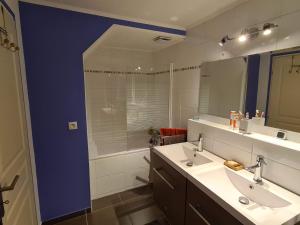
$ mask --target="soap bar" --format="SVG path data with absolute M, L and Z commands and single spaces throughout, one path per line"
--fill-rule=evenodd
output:
M 230 160 L 226 160 L 224 163 L 224 165 L 236 171 L 244 169 L 244 166 L 241 164 L 237 162 Z

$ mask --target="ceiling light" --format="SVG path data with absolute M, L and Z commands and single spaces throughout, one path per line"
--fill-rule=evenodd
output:
M 218 44 L 222 47 L 226 44 L 227 41 L 230 41 L 234 39 L 235 38 L 231 38 L 227 35 L 225 36 L 224 36 Z
M 270 23 L 267 23 L 263 25 L 263 35 L 266 35 L 264 36 L 269 35 L 272 33 L 272 29 L 278 27 L 278 25 Z
M 228 35 L 224 36 L 218 44 L 222 47 L 229 41 L 237 39 L 238 39 L 240 43 L 245 42 L 248 40 L 253 40 L 257 38 L 260 34 L 266 35 L 270 35 L 273 31 L 273 29 L 278 27 L 278 25 L 271 23 L 266 23 L 262 26 L 264 27 L 252 27 L 243 29 L 239 36 L 237 37 L 231 37 L 231 39 Z
M 263 31 L 263 35 L 267 36 L 268 35 L 272 33 L 272 30 L 271 29 L 267 29 Z
M 240 43 L 241 42 L 245 42 L 248 38 L 249 37 L 245 34 L 241 34 L 238 39 Z
M 218 43 L 222 48 L 226 42 L 226 37 L 223 37 L 219 43 Z

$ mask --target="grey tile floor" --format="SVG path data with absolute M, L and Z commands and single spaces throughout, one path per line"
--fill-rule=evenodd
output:
M 92 212 L 84 215 L 60 222 L 54 225 L 168 225 L 165 219 L 165 216 L 155 204 L 152 193 L 152 188 L 149 186 L 145 186 L 140 188 L 134 189 L 95 200 L 92 203 Z

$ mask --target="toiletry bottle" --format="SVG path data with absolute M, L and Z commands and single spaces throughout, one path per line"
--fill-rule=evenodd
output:
M 235 117 L 236 111 L 230 111 L 230 125 L 233 129 L 235 126 L 236 121 L 235 123 Z

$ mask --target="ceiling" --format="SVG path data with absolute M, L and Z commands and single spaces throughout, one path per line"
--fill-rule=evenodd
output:
M 167 33 L 149 30 L 130 27 L 118 25 L 114 25 L 107 31 L 97 40 L 89 50 L 93 51 L 99 48 L 112 48 L 132 50 L 139 51 L 150 52 L 154 52 L 171 46 L 179 42 L 184 40 L 183 36 Z M 158 36 L 164 36 L 172 38 L 170 41 L 160 42 L 156 42 L 152 39 Z
M 65 4 L 70 6 L 83 8 L 89 10 L 97 11 L 106 14 L 111 14 L 112 16 L 122 17 L 126 19 L 140 20 L 142 22 L 151 22 L 160 25 L 177 26 L 175 27 L 188 28 L 197 25 L 222 13 L 248 0 L 47 0 L 48 2 Z

